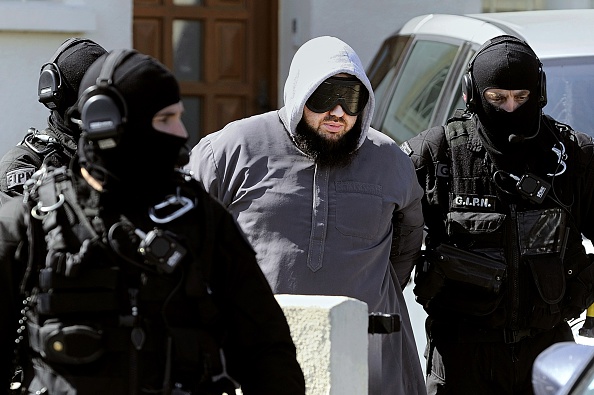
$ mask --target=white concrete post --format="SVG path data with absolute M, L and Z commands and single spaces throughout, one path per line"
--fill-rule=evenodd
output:
M 368 309 L 366 303 L 352 298 L 337 296 L 275 295 L 285 314 L 290 327 L 292 337 L 297 349 L 297 357 L 305 376 L 307 395 L 359 395 L 368 393 Z

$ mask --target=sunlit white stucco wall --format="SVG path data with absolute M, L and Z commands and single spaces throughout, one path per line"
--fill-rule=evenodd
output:
M 29 127 L 44 128 L 47 123 L 48 110 L 37 101 L 37 85 L 40 68 L 43 63 L 47 62 L 62 42 L 71 37 L 88 37 L 108 49 L 132 47 L 132 0 L 0 0 L 0 107 L 2 111 L 0 118 L 0 155 L 4 154 L 8 149 L 20 141 Z

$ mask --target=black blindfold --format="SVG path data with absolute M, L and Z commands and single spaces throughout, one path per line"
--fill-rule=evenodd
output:
M 316 113 L 324 113 L 332 109 L 339 104 L 347 115 L 355 116 L 359 115 L 365 107 L 369 98 L 369 92 L 360 80 L 354 77 L 350 78 L 329 77 L 314 91 L 306 102 L 307 108 Z

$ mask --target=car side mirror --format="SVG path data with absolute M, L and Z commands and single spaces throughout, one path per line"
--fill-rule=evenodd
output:
M 533 366 L 532 377 L 533 388 L 536 395 L 568 394 L 569 389 L 573 388 L 579 382 L 584 379 L 591 383 L 594 379 L 593 377 L 583 376 L 585 370 L 592 367 L 594 356 L 594 347 L 588 345 L 578 344 L 571 342 L 561 342 L 553 345 L 544 350 L 536 359 Z

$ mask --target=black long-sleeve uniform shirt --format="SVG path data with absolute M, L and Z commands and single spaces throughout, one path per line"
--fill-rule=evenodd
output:
M 187 262 L 180 292 L 182 300 L 178 306 L 186 306 L 188 311 L 172 313 L 170 320 L 199 321 L 189 317 L 201 316 L 200 307 L 187 299 L 200 285 L 196 273 L 204 273 L 219 317 L 217 323 L 209 328 L 216 337 L 224 339 L 223 346 L 228 374 L 240 383 L 244 394 L 248 395 L 285 394 L 305 394 L 304 376 L 296 359 L 296 351 L 286 319 L 256 261 L 255 253 L 242 234 L 231 215 L 196 183 L 185 183 L 183 188 L 190 193 L 197 204 L 192 210 L 181 217 L 166 224 L 156 224 L 148 217 L 148 207 L 134 201 L 134 196 L 119 196 L 112 205 L 112 209 L 101 209 L 99 213 L 106 223 L 122 214 L 133 224 L 146 232 L 155 227 L 172 232 L 189 251 L 201 257 Z M 0 208 L 0 312 L 3 318 L 0 322 L 0 368 L 4 378 L 4 388 L 8 388 L 17 322 L 21 313 L 23 296 L 19 290 L 27 265 L 29 253 L 39 247 L 31 248 L 30 241 L 36 228 L 30 224 L 35 220 L 30 213 L 32 205 L 23 203 L 21 197 L 10 200 Z M 89 189 L 82 179 L 77 177 L 78 200 L 88 205 L 97 193 Z M 43 240 L 35 239 L 33 243 L 43 243 Z M 45 256 L 36 258 L 43 262 Z M 200 253 L 206 248 L 208 253 Z

